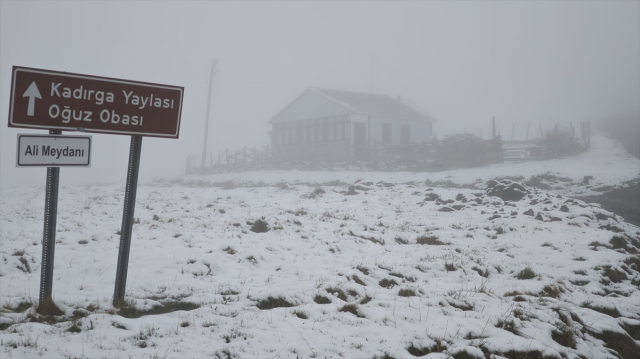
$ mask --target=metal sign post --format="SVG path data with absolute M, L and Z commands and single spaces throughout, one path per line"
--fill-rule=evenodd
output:
M 56 226 L 58 197 L 59 177 L 59 167 L 47 167 L 47 177 L 45 203 L 44 223 L 42 249 L 41 272 L 39 300 L 38 312 L 47 312 L 53 303 L 52 296 L 52 289 L 54 262 Z M 61 134 L 60 130 L 51 130 L 49 134 Z
M 131 242 L 132 227 L 134 219 L 134 214 L 138 177 L 142 140 L 142 136 L 131 136 L 131 141 L 125 194 L 123 215 L 116 276 L 116 280 L 113 299 L 113 306 L 118 307 L 124 304 L 128 266 Z

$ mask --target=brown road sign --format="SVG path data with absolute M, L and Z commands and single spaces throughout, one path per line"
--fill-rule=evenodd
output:
M 81 131 L 111 134 L 178 138 L 179 134 L 184 87 L 117 79 L 54 71 L 14 66 L 12 75 L 11 94 L 8 126 L 35 129 L 52 129 L 70 131 Z

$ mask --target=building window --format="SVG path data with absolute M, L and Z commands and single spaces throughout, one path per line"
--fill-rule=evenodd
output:
M 324 123 L 324 119 L 319 119 L 317 120 L 316 121 L 317 125 L 316 140 L 318 142 L 322 142 L 324 141 L 326 137 L 325 132 L 326 134 L 326 128 Z
M 292 143 L 294 144 L 298 144 L 302 142 L 302 130 L 301 123 L 299 122 L 295 122 L 293 125 L 293 138 Z
M 334 136 L 335 134 L 335 120 L 332 118 L 327 120 L 327 141 L 332 141 L 336 138 Z
M 309 143 L 311 143 L 315 142 L 316 134 L 316 128 L 314 123 L 313 120 L 310 120 L 310 124 L 308 128 L 309 134 Z
M 410 134 L 410 125 L 408 124 L 402 124 L 401 127 L 401 143 L 406 144 L 410 143 L 411 139 Z
M 392 144 L 392 125 L 387 123 L 383 123 L 381 128 L 382 132 L 381 135 L 381 139 L 382 143 L 387 144 Z
M 290 142 L 290 129 L 286 128 L 283 131 L 283 145 L 288 145 Z
M 303 121 L 301 124 L 302 139 L 301 142 L 303 143 L 307 143 L 309 142 L 308 133 L 309 126 L 308 125 L 308 121 Z

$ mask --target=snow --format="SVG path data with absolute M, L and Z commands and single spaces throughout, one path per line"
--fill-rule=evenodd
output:
M 53 298 L 66 315 L 50 318 L 51 324 L 37 322 L 44 188 L 12 188 L 1 192 L 0 324 L 7 328 L 0 332 L 2 358 L 310 358 L 372 358 L 376 357 L 415 358 L 421 350 L 424 358 L 446 358 L 463 352 L 472 357 L 485 358 L 483 351 L 509 356 L 509 352 L 539 352 L 550 358 L 616 358 L 597 335 L 607 330 L 626 334 L 624 327 L 640 325 L 640 259 L 634 252 L 640 244 L 640 229 L 596 205 L 569 197 L 598 193 L 598 187 L 624 185 L 640 177 L 640 161 L 624 154 L 618 145 L 604 137 L 594 136 L 591 150 L 581 155 L 543 162 L 503 165 L 429 173 L 338 171 L 317 172 L 269 171 L 185 177 L 139 184 L 126 295 L 130 305 L 141 311 L 170 303 L 195 303 L 199 308 L 125 319 L 112 305 L 124 192 L 123 185 L 60 187 L 56 241 Z M 526 186 L 525 198 L 514 202 L 488 196 L 485 190 L 489 179 L 511 177 L 525 181 L 540 175 L 549 190 Z M 566 327 L 574 332 L 575 349 L 553 340 L 553 332 Z M 267 233 L 253 233 L 251 225 L 262 218 L 271 226 Z M 614 235 L 623 238 L 626 249 L 609 244 Z M 534 271 L 532 279 L 517 279 L 525 267 Z M 294 306 L 258 309 L 287 302 Z M 582 180 L 587 175 L 594 177 L 588 186 Z M 597 308 L 617 309 L 618 315 Z M 440 200 L 426 200 L 434 192 Z M 441 213 L 444 206 L 458 209 Z M 316 303 L 323 296 L 330 304 Z

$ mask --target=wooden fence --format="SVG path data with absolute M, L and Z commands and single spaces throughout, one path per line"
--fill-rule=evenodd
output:
M 217 156 L 210 152 L 204 169 L 197 167 L 200 163 L 195 156 L 189 156 L 186 165 L 186 173 L 212 173 L 237 172 L 272 169 L 298 169 L 302 170 L 345 169 L 354 169 L 389 171 L 432 171 L 449 168 L 478 167 L 499 163 L 510 163 L 540 160 L 575 154 L 590 146 L 590 124 L 586 122 L 580 124 L 580 141 L 576 136 L 575 130 L 572 125 L 567 129 L 556 125 L 554 129 L 547 131 L 543 138 L 515 141 L 503 141 L 498 137 L 493 140 L 484 140 L 472 135 L 458 135 L 447 137 L 443 140 L 433 140 L 397 146 L 391 146 L 374 140 L 371 146 L 356 146 L 347 140 L 330 142 L 281 146 L 273 148 L 269 146 L 257 147 L 243 147 L 243 149 L 218 151 Z

